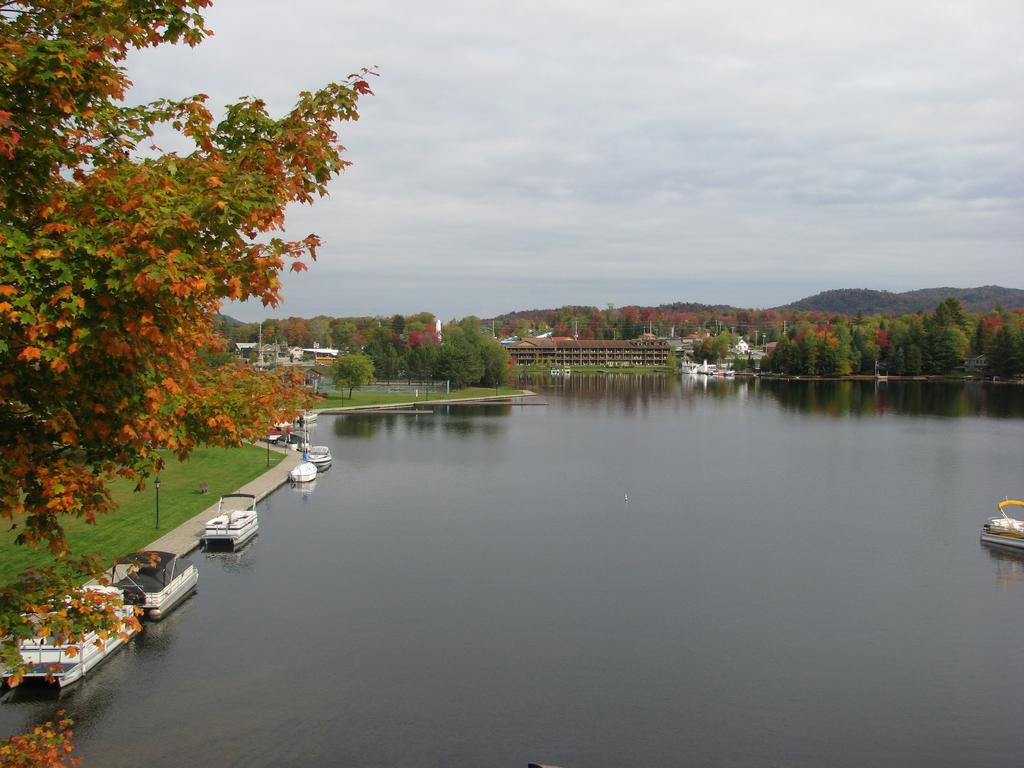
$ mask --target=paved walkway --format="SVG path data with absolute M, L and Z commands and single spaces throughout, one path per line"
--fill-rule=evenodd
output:
M 206 521 L 217 515 L 218 503 L 214 502 L 210 507 L 148 545 L 146 549 L 172 552 L 179 555 L 184 555 L 199 546 L 199 538 L 203 531 Z M 288 472 L 301 461 L 302 454 L 295 450 L 273 449 L 285 455 L 282 461 L 259 477 L 243 486 L 234 492 L 255 494 L 257 503 L 288 481 Z

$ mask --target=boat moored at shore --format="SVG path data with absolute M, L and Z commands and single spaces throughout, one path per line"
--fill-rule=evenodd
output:
M 218 546 L 226 546 L 233 550 L 241 546 L 255 536 L 258 530 L 258 518 L 256 510 L 256 500 L 254 494 L 235 493 L 223 495 L 219 500 L 218 515 L 207 522 L 200 540 L 206 549 Z
M 146 618 L 158 621 L 196 590 L 198 579 L 198 569 L 192 564 L 186 564 L 174 553 L 153 550 L 134 553 L 120 559 L 111 570 L 111 583 L 123 591 L 125 601 L 142 609 Z
M 304 452 L 303 457 L 303 461 L 289 471 L 288 476 L 289 480 L 294 483 L 302 483 L 312 481 L 316 479 L 318 471 L 317 465 L 310 461 L 308 452 Z
M 983 526 L 980 538 L 983 543 L 997 545 L 1024 550 L 1024 520 L 1016 519 L 1008 516 L 1006 509 L 1010 507 L 1017 507 L 1024 508 L 1024 501 L 1007 499 L 996 504 L 1001 516 L 989 518 Z
M 329 446 L 315 445 L 308 448 L 307 455 L 308 461 L 316 466 L 318 470 L 323 469 L 331 465 L 332 461 L 332 455 Z
M 39 636 L 22 640 L 19 648 L 23 662 L 29 665 L 27 670 L 18 671 L 18 677 L 28 680 L 36 679 L 51 683 L 63 688 L 77 681 L 138 633 L 140 626 L 135 617 L 135 608 L 125 603 L 121 589 L 109 586 L 88 586 L 82 591 L 90 593 L 91 598 L 101 604 L 112 606 L 120 623 L 117 630 L 103 637 L 96 631 L 89 632 L 77 640 L 51 635 L 45 637 Z M 14 676 L 14 670 L 3 670 L 2 675 L 5 682 Z

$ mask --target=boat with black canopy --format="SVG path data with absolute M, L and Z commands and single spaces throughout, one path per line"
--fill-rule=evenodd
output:
M 146 618 L 156 620 L 163 618 L 181 602 L 195 591 L 198 583 L 198 570 L 194 564 L 186 563 L 175 553 L 149 550 L 134 553 L 122 558 L 112 567 L 110 578 L 112 585 L 123 590 L 126 602 L 142 609 Z

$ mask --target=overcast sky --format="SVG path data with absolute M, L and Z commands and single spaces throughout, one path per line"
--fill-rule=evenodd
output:
M 276 312 L 242 304 L 224 307 L 235 318 L 433 312 L 443 318 L 576 303 L 602 306 L 690 301 L 768 308 L 831 287 L 894 289 L 993 284 L 1024 288 L 1024 45 L 1024 4 L 1016 0 L 785 1 L 563 2 L 377 0 L 372 2 L 217 0 L 206 16 L 216 35 L 198 46 L 141 51 L 129 60 L 135 100 L 206 92 L 215 107 L 247 94 L 263 97 L 278 115 L 290 108 L 297 93 L 376 64 L 375 96 L 361 100 L 361 120 L 340 131 L 352 167 L 332 183 L 330 198 L 289 211 L 287 235 L 320 234 L 325 244 L 310 272 L 285 277 L 285 302 Z

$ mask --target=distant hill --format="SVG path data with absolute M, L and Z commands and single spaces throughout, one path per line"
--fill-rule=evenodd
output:
M 214 320 L 229 326 L 239 326 L 247 324 L 227 315 L 220 313 L 216 313 L 214 316 Z
M 1007 310 L 1024 308 L 1024 290 L 994 286 L 982 286 L 974 288 L 957 288 L 947 287 L 922 289 L 898 293 L 865 289 L 842 289 L 826 291 L 777 308 L 781 310 L 810 311 L 854 315 L 860 313 L 865 315 L 876 314 L 897 315 L 933 310 L 946 297 L 958 297 L 964 309 L 973 312 L 988 312 L 999 304 Z

